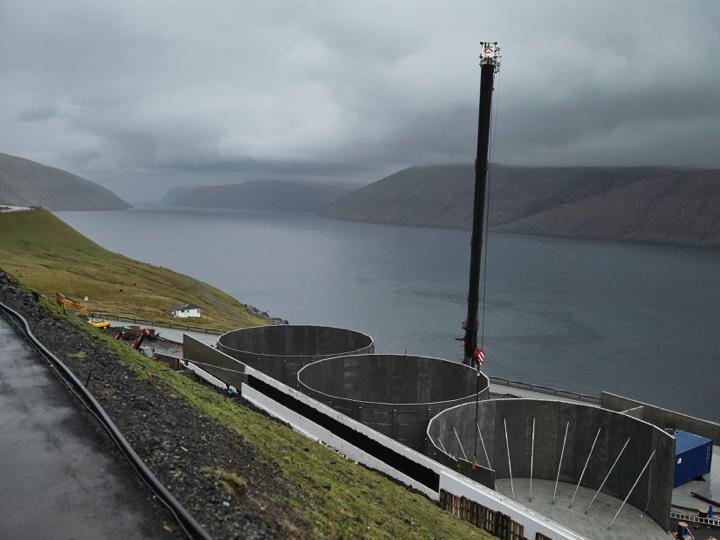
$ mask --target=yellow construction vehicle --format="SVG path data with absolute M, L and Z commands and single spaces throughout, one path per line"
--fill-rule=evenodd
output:
M 81 317 L 85 317 L 88 323 L 97 328 L 105 328 L 110 326 L 110 322 L 106 320 L 97 319 L 90 317 L 85 306 L 79 302 L 61 293 L 56 292 L 56 301 L 58 305 L 77 311 Z

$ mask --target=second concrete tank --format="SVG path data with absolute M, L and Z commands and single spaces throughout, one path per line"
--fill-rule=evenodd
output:
M 489 391 L 489 381 L 486 376 L 463 364 L 430 357 L 401 355 L 362 354 L 325 359 L 308 364 L 298 372 L 299 388 L 312 397 L 382 433 L 419 451 L 424 451 L 427 424 L 432 417 L 441 411 L 464 402 L 474 401 L 477 392 L 480 399 L 487 399 Z

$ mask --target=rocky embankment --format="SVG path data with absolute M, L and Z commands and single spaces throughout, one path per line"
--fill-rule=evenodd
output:
M 257 458 L 255 451 L 238 436 L 205 415 L 183 398 L 174 394 L 158 380 L 141 378 L 127 366 L 121 355 L 107 347 L 97 334 L 82 331 L 66 319 L 52 315 L 41 306 L 37 295 L 24 290 L 0 270 L 0 300 L 23 314 L 29 320 L 35 335 L 83 380 L 150 469 L 214 538 L 271 538 L 303 536 L 304 524 L 284 502 L 292 485 L 276 466 Z M 163 536 L 159 528 L 157 537 Z
M 242 303 L 243 307 L 249 312 L 253 315 L 257 317 L 267 319 L 270 323 L 274 325 L 289 324 L 289 320 L 278 317 L 271 316 L 268 311 L 263 311 L 256 307 L 248 304 Z

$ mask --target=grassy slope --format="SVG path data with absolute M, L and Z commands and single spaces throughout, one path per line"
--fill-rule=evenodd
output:
M 0 214 L 0 266 L 30 288 L 52 297 L 57 291 L 79 299 L 90 296 L 88 307 L 92 310 L 134 315 L 138 317 L 170 322 L 174 320 L 168 312 L 177 305 L 188 302 L 201 306 L 203 315 L 201 319 L 189 319 L 189 324 L 211 328 L 228 329 L 267 323 L 252 315 L 234 298 L 208 285 L 209 292 L 240 316 L 240 320 L 234 319 L 203 297 L 195 279 L 167 269 L 136 261 L 105 249 L 86 238 L 46 210 Z
M 159 391 L 181 396 L 214 420 L 241 436 L 245 443 L 253 447 L 260 458 L 276 464 L 300 488 L 290 493 L 287 503 L 306 523 L 314 538 L 444 538 L 493 539 L 492 535 L 450 515 L 423 496 L 412 492 L 388 479 L 348 460 L 328 448 L 297 433 L 285 425 L 274 421 L 241 405 L 234 404 L 222 395 L 168 368 L 163 364 L 149 359 L 86 324 L 74 315 L 67 315 L 82 331 L 93 333 L 127 365 L 139 378 L 150 381 Z M 57 316 L 63 316 L 58 306 L 48 303 L 44 306 Z

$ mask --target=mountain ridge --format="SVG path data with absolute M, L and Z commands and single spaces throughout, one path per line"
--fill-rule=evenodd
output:
M 720 170 L 654 167 L 517 167 L 493 165 L 489 173 L 490 229 L 504 232 L 610 240 L 621 240 L 712 247 L 720 247 Z M 353 221 L 463 229 L 471 229 L 474 174 L 472 165 L 437 165 L 404 169 L 342 197 L 323 213 L 328 217 Z
M 126 209 L 131 206 L 111 191 L 95 183 L 63 170 L 17 156 L 0 153 L 0 203 L 45 207 L 51 210 L 114 210 Z

